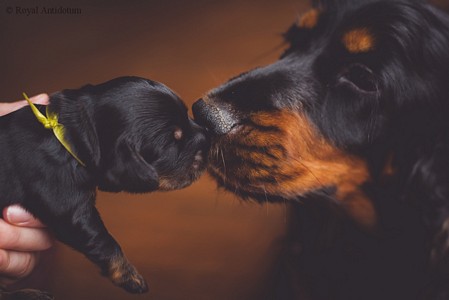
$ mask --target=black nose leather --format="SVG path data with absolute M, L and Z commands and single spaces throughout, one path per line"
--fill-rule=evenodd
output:
M 237 118 L 227 109 L 218 106 L 218 105 L 206 103 L 203 99 L 200 99 L 194 103 L 192 107 L 192 111 L 196 122 L 200 125 L 207 128 L 211 132 L 217 135 L 222 135 L 228 133 L 238 122 Z

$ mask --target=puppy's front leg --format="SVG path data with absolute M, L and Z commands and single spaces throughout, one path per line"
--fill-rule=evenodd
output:
M 54 220 L 53 228 L 58 239 L 86 255 L 89 259 L 101 268 L 103 275 L 108 276 L 114 284 L 119 286 L 132 293 L 143 293 L 148 291 L 148 286 L 144 279 L 127 259 L 123 253 L 119 245 L 109 233 L 104 225 L 96 208 L 90 204 L 79 206 L 69 214 L 62 215 Z

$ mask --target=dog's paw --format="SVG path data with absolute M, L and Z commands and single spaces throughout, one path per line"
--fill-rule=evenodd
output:
M 135 294 L 145 293 L 149 291 L 148 286 L 145 280 L 139 273 L 135 272 L 136 273 L 130 273 L 123 277 L 122 281 L 119 285 L 127 291 L 131 293 L 137 293 Z
M 116 285 L 121 287 L 127 291 L 131 293 L 138 294 L 148 292 L 148 286 L 145 280 L 138 272 L 134 266 L 129 263 L 125 256 L 117 257 L 112 260 L 110 264 L 109 271 L 109 277 L 112 282 Z
M 46 292 L 32 289 L 22 289 L 24 290 L 20 290 L 9 292 L 0 292 L 0 299 L 3 300 L 54 300 L 54 297 L 50 294 Z

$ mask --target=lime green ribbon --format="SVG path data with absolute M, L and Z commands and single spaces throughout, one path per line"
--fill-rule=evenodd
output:
M 58 122 L 58 115 L 50 111 L 48 105 L 46 108 L 46 116 L 43 115 L 34 104 L 33 104 L 24 92 L 23 95 L 27 101 L 31 108 L 33 113 L 39 122 L 47 129 L 52 129 L 55 136 L 62 145 L 81 165 L 85 167 L 86 166 L 75 154 L 68 143 L 65 138 L 65 129 L 63 125 Z

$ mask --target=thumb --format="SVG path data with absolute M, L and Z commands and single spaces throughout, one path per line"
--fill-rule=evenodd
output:
M 39 228 L 41 227 L 45 227 L 41 222 L 19 205 L 11 205 L 13 206 L 6 207 L 3 211 L 3 216 L 4 220 L 13 225 L 25 227 L 35 227 Z

